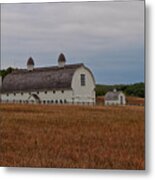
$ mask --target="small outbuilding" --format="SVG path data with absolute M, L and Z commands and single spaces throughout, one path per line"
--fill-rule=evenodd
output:
M 125 95 L 122 91 L 118 91 L 115 89 L 112 91 L 110 91 L 106 93 L 104 99 L 105 105 L 125 105 L 126 104 L 126 100 Z

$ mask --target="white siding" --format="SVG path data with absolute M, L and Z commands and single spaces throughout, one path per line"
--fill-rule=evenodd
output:
M 76 103 L 81 103 L 81 104 L 85 103 L 94 104 L 96 102 L 95 91 L 95 83 L 94 78 L 90 71 L 86 68 L 84 67 L 80 67 L 82 68 L 77 69 L 75 73 L 74 74 L 72 81 L 73 97 L 73 101 Z M 85 76 L 85 85 L 83 86 L 81 86 L 81 74 L 84 74 Z
M 20 94 L 22 93 L 14 93 L 16 94 L 12 93 L 6 93 L 4 94 L 3 92 L 2 97 L 2 101 L 7 102 L 13 102 L 13 101 L 17 102 L 21 100 L 22 101 L 27 100 L 30 95 L 28 94 L 30 93 L 23 93 L 23 95 Z
M 118 100 L 105 100 L 105 105 L 119 105 L 120 103 L 120 101 Z
M 121 95 L 122 97 L 122 104 L 125 105 L 126 103 L 126 99 L 124 94 L 122 93 L 120 93 L 119 96 L 119 101 L 121 105 Z
M 72 101 L 71 96 L 72 98 L 72 90 L 63 90 L 63 93 L 61 90 L 57 91 L 55 89 L 55 94 L 54 91 L 47 91 L 47 93 L 46 95 L 44 90 L 44 92 L 41 92 L 37 95 L 39 96 L 41 101 L 46 101 L 50 100 L 51 102 L 53 99 L 54 103 L 57 99 L 58 103 L 59 103 L 61 99 L 64 103 L 64 99 L 65 100 L 70 103 Z
M 125 105 L 126 103 L 125 95 L 123 93 L 119 93 L 118 98 L 118 100 L 105 100 L 105 105 Z M 122 104 L 121 101 L 121 96 L 122 98 Z
M 62 102 L 67 101 L 69 103 L 73 102 L 72 101 L 72 90 L 63 90 L 63 93 L 61 90 L 57 91 L 55 89 L 55 93 L 52 91 L 46 91 L 48 93 L 45 93 L 45 91 L 39 91 L 40 90 L 31 92 L 31 94 L 33 94 L 37 95 L 40 99 L 41 102 L 44 103 L 42 102 L 49 103 L 47 102 L 52 103 L 52 100 L 54 104 L 56 101 L 57 100 L 59 104 L 61 99 Z M 14 102 L 21 103 L 19 102 L 25 103 L 23 102 L 29 101 L 31 103 L 33 100 L 35 103 L 35 100 L 29 93 L 25 92 L 23 92 L 23 96 L 21 93 L 14 93 L 16 94 L 12 93 L 2 94 L 2 101 L 5 102 Z M 38 92 L 40 93 L 38 95 L 37 91 Z

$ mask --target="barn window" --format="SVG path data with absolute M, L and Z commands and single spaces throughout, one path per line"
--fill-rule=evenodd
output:
M 81 74 L 81 86 L 85 86 L 85 74 Z
M 64 90 L 60 91 L 63 93 L 64 93 Z
M 21 95 L 23 95 L 23 92 L 21 92 Z
M 45 94 L 47 94 L 47 91 L 45 91 Z
M 46 104 L 46 101 L 44 99 L 43 103 Z
M 53 104 L 53 100 L 51 100 L 52 105 Z
M 64 103 L 67 103 L 67 100 L 65 98 Z
M 58 100 L 56 100 L 55 102 L 57 105 L 58 101 Z
M 55 91 L 52 92 L 55 94 Z
M 60 101 L 61 105 L 63 102 L 61 99 Z

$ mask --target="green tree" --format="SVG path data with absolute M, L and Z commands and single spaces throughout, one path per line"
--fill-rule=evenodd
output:
M 10 73 L 14 70 L 12 67 L 8 67 L 7 69 L 0 70 L 0 76 L 2 76 L 2 81 L 6 75 Z

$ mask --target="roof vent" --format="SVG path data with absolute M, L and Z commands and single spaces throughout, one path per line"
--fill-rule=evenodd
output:
M 114 90 L 113 88 L 113 92 L 117 92 L 117 91 L 116 87 Z
M 66 62 L 66 59 L 63 53 L 62 53 L 59 55 L 58 62 L 59 67 L 64 67 Z
M 34 62 L 32 58 L 33 57 L 30 57 L 27 62 L 27 69 L 28 71 L 32 71 L 34 68 Z

